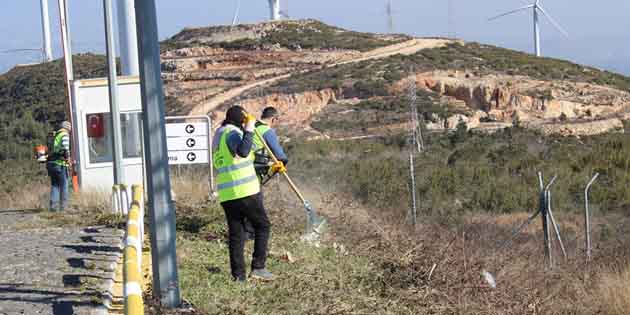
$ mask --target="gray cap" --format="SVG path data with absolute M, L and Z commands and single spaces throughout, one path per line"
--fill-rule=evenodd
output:
M 70 122 L 66 121 L 62 121 L 64 122 L 61 122 L 60 127 L 61 128 L 65 129 L 69 131 L 73 130 L 72 129 L 72 126 Z

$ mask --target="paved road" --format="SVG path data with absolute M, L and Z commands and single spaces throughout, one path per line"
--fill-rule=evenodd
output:
M 46 220 L 41 218 L 37 212 L 0 210 L 0 315 L 17 314 L 52 314 L 56 315 L 77 314 L 81 315 L 96 314 L 103 314 L 103 302 L 108 300 L 107 290 L 113 279 L 112 263 L 117 261 L 120 256 L 121 231 L 102 227 L 80 227 L 72 226 L 60 228 L 47 226 Z

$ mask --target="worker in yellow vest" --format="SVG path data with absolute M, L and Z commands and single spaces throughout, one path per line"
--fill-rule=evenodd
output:
M 288 162 L 288 158 L 280 144 L 278 137 L 274 128 L 280 117 L 279 111 L 274 106 L 268 106 L 263 109 L 260 119 L 256 122 L 255 127 L 258 135 L 254 135 L 254 146 L 253 148 L 255 156 L 254 161 L 254 166 L 262 187 L 277 173 L 275 168 L 272 168 L 273 160 L 267 151 L 263 142 L 263 140 L 278 160 L 282 162 L 282 169 Z M 245 219 L 244 223 L 247 239 L 254 239 L 254 231 L 250 222 Z M 259 196 L 264 200 L 262 191 Z
M 263 143 L 263 140 L 271 150 L 275 157 L 286 166 L 288 163 L 288 158 L 280 144 L 278 137 L 274 128 L 279 119 L 280 115 L 279 111 L 275 107 L 269 106 L 263 109 L 260 120 L 256 122 L 256 130 L 262 139 L 257 136 L 254 136 L 255 168 L 261 179 L 268 175 L 274 174 L 270 167 L 272 160 Z
M 215 132 L 213 150 L 213 163 L 216 170 L 218 196 L 220 203 L 224 210 L 228 226 L 230 267 L 232 276 L 235 281 L 246 281 L 246 275 L 244 255 L 245 235 L 243 222 L 245 218 L 251 223 L 254 229 L 254 249 L 251 267 L 251 277 L 267 281 L 273 280 L 273 274 L 266 269 L 266 262 L 270 229 L 270 222 L 260 196 L 260 185 L 254 167 L 253 139 L 256 119 L 245 112 L 241 106 L 233 106 L 227 111 L 225 120 L 220 128 Z
M 50 211 L 64 211 L 68 200 L 68 193 L 70 158 L 70 135 L 72 127 L 69 121 L 63 121 L 54 135 L 49 146 L 49 151 L 47 159 L 47 171 L 51 181 L 50 206 Z

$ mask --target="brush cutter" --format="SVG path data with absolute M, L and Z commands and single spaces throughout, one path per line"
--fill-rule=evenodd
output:
M 318 215 L 317 214 L 311 205 L 304 197 L 300 191 L 291 179 L 285 170 L 280 172 L 286 180 L 291 188 L 303 204 L 307 215 L 306 231 L 302 238 L 303 240 L 311 242 L 316 241 L 325 231 L 327 223 L 326 219 Z M 261 141 L 274 162 L 278 163 L 279 161 L 273 152 L 269 147 L 260 133 L 255 128 L 254 130 L 255 134 Z

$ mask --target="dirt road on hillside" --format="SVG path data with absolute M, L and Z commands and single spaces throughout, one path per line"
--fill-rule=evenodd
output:
M 410 55 L 424 49 L 437 48 L 442 47 L 452 42 L 452 40 L 438 39 L 413 39 L 408 41 L 375 49 L 364 53 L 359 57 L 349 60 L 339 62 L 328 65 L 327 67 L 331 67 L 339 65 L 354 63 L 368 60 L 384 58 L 398 54 Z M 288 78 L 293 74 L 286 74 L 274 77 L 230 89 L 213 97 L 206 102 L 193 107 L 188 115 L 205 115 L 220 105 L 240 95 L 245 92 L 258 87 L 271 84 L 283 79 Z

